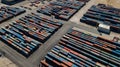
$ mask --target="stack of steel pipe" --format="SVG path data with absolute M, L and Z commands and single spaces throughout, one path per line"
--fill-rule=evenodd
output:
M 25 56 L 28 57 L 38 48 L 41 43 L 43 43 L 48 40 L 50 36 L 51 37 L 62 25 L 62 23 L 60 22 L 55 21 L 47 19 L 48 18 L 45 18 L 33 13 L 29 14 L 28 15 L 17 20 L 13 22 L 4 28 L 0 29 L 0 38 L 4 43 L 8 44 L 8 45 L 16 50 Z
M 17 7 L 13 7 L 3 6 L 0 8 L 0 23 L 13 17 L 25 12 L 25 10 Z
M 0 31 L 0 39 L 5 43 L 19 52 L 26 57 L 27 57 L 34 51 L 39 47 L 40 43 L 41 42 L 36 41 L 29 37 L 25 35 L 17 29 L 13 27 L 9 26 L 5 27 L 7 28 L 2 28 Z
M 56 45 L 56 46 L 52 48 L 50 52 L 48 52 L 44 59 L 41 62 L 43 66 L 47 67 L 51 66 L 56 67 L 119 67 L 120 65 L 120 44 L 100 37 L 92 36 L 94 35 L 89 35 L 87 34 L 74 29 L 70 29 L 72 30 L 69 30 L 67 34 L 64 35 Z
M 83 14 L 85 15 L 80 19 L 80 21 L 94 26 L 98 26 L 100 24 L 105 24 L 110 25 L 111 32 L 112 31 L 120 33 L 120 19 L 119 21 L 120 15 L 120 9 L 119 9 L 112 7 L 107 6 L 103 4 L 99 4 L 97 5 L 95 7 L 95 5 L 90 8 L 86 13 L 87 14 Z
M 55 18 L 64 20 L 68 20 L 80 9 L 87 3 L 87 1 L 83 1 L 83 0 L 82 1 L 74 0 L 75 1 L 67 0 L 56 0 L 58 1 L 54 1 L 50 2 L 50 4 L 43 7 L 37 10 L 38 13 L 42 13 L 46 15 L 50 15 L 48 16 L 54 15 L 55 17 Z

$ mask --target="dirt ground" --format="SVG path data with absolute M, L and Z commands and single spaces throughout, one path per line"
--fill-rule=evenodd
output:
M 120 0 L 96 0 L 97 3 L 101 3 L 113 6 L 117 8 L 120 8 Z
M 14 63 L 5 57 L 0 57 L 0 67 L 17 67 Z

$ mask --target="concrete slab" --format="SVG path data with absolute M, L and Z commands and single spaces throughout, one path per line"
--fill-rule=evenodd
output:
M 96 0 L 91 0 L 87 3 L 86 4 L 83 8 L 82 8 L 72 17 L 71 17 L 69 21 L 74 22 L 78 24 L 80 24 L 80 18 L 82 18 L 82 17 L 88 10 L 92 5 L 94 5 Z

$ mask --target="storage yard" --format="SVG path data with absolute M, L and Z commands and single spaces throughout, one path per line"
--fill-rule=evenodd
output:
M 0 6 L 0 67 L 120 67 L 120 13 L 120 5 L 118 4 L 120 0 L 66 0 L 23 0 L 15 2 L 16 0 L 11 1 L 7 2 L 7 0 L 0 0 L 1 1 Z M 5 1 L 4 3 L 2 2 Z

